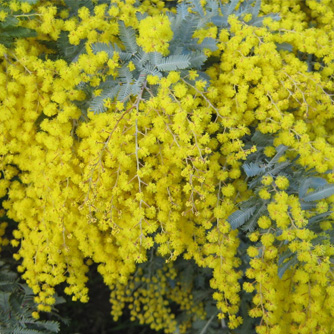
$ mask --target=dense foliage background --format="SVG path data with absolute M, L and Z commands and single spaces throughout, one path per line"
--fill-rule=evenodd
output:
M 230 0 L 193 0 L 177 2 L 121 0 L 1 0 L 0 5 L 0 188 L 1 207 L 0 242 L 1 247 L 0 288 L 1 301 L 0 326 L 2 333 L 167 333 L 330 333 L 334 330 L 333 245 L 334 160 L 333 45 L 334 3 L 329 0 Z

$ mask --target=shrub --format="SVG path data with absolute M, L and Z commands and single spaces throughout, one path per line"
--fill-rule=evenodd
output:
M 36 295 L 39 311 L 50 311 L 56 286 L 66 282 L 64 292 L 83 302 L 88 302 L 86 283 L 89 265 L 96 263 L 105 283 L 111 290 L 112 316 L 117 320 L 125 306 L 130 307 L 131 317 L 166 333 L 213 332 L 219 325 L 223 331 L 234 333 L 295 333 L 328 332 L 333 328 L 332 223 L 334 150 L 333 123 L 333 4 L 327 0 L 251 1 L 184 1 L 174 7 L 157 0 L 143 1 L 66 0 L 58 1 L 1 1 L 0 27 L 7 37 L 1 40 L 0 89 L 1 193 L 6 214 L 17 223 L 10 244 L 17 249 L 14 258 L 21 261 L 18 270 Z

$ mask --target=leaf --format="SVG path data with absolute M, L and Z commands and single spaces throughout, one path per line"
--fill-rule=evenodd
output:
M 126 48 L 127 51 L 129 51 L 134 54 L 135 53 L 137 52 L 138 48 L 136 41 L 136 37 L 134 29 L 133 29 L 130 27 L 126 27 L 123 21 L 119 21 L 119 35 L 122 42 Z
M 326 180 L 320 177 L 313 177 L 304 179 L 303 180 L 300 184 L 298 192 L 299 194 L 299 198 L 301 199 L 306 195 L 307 191 L 309 188 L 318 189 L 328 184 Z
M 94 54 L 96 54 L 103 51 L 107 53 L 109 58 L 112 58 L 114 54 L 115 51 L 114 48 L 111 43 L 95 43 L 91 46 Z
M 281 280 L 285 272 L 299 262 L 296 255 L 293 256 L 293 257 L 286 262 L 282 264 L 282 265 L 278 267 L 278 275 Z
M 54 321 L 39 321 L 35 323 L 39 326 L 51 332 L 58 333 L 59 329 L 59 323 Z
M 141 74 L 146 75 L 151 74 L 149 75 L 158 76 L 160 79 L 162 76 L 161 72 L 158 71 L 155 67 L 155 66 L 149 63 L 146 63 L 141 70 Z
M 250 218 L 247 222 L 247 223 L 242 226 L 242 230 L 245 231 L 252 231 L 254 230 L 258 220 L 261 215 L 265 214 L 265 213 L 267 210 L 266 206 L 266 202 L 264 202 L 256 211 Z M 255 208 L 257 208 L 256 206 Z
M 195 8 L 193 10 L 198 13 L 201 17 L 204 17 L 204 12 L 202 6 L 200 2 L 200 0 L 192 0 L 191 3 L 193 4 Z
M 201 68 L 204 64 L 207 59 L 207 57 L 205 54 L 198 50 L 196 50 L 190 54 L 190 67 L 196 69 L 201 69 Z
M 314 224 L 314 223 L 318 223 L 322 221 L 327 220 L 325 219 L 333 213 L 332 211 L 327 211 L 329 212 L 326 212 L 316 215 L 312 217 L 308 220 L 308 226 Z
M 138 52 L 139 61 L 138 59 L 133 59 L 133 63 L 138 67 L 141 69 L 142 69 L 146 62 L 147 63 L 149 61 L 150 57 L 150 53 L 146 53 L 140 48 Z
M 157 52 L 151 52 L 148 54 L 150 62 L 154 65 L 156 66 L 162 63 L 163 63 L 163 57 L 161 53 Z
M 27 3 L 31 5 L 37 4 L 36 3 L 40 0 L 17 0 L 22 3 Z
M 279 256 L 278 263 L 279 266 L 283 264 L 284 261 L 294 255 L 295 254 L 290 251 L 292 250 L 287 250 L 285 251 Z
M 256 2 L 251 12 L 252 16 L 253 17 L 255 18 L 256 16 L 257 18 L 260 11 L 261 5 L 261 0 L 256 0 Z
M 334 194 L 334 185 L 330 184 L 329 184 L 314 191 L 308 194 L 304 197 L 303 196 L 303 200 L 307 202 L 320 200 L 328 197 Z
M 14 329 L 11 333 L 12 334 L 45 334 L 45 331 L 44 333 L 38 330 L 25 328 L 18 328 Z
M 6 29 L 1 32 L 1 37 L 21 38 L 36 37 L 37 35 L 36 31 L 35 30 L 23 27 L 7 27 Z
M 7 16 L 6 19 L 2 22 L 0 22 L 0 27 L 1 29 L 5 29 L 13 27 L 18 26 L 19 22 L 19 20 L 15 17 L 11 15 L 9 16 Z
M 227 22 L 227 20 L 225 20 L 225 18 L 219 15 L 212 17 L 212 19 L 211 20 L 213 24 L 219 27 L 226 26 Z
M 261 167 L 256 163 L 251 162 L 249 163 L 244 163 L 242 166 L 245 172 L 248 177 L 252 177 L 263 174 L 265 171 L 265 167 Z
M 109 98 L 112 99 L 116 97 L 120 89 L 120 85 L 115 85 L 114 87 L 103 90 L 100 95 L 93 98 L 90 102 L 87 108 L 91 110 L 96 114 L 102 113 L 106 111 L 106 107 L 104 105 L 105 100 Z
M 186 47 L 190 49 L 194 49 L 198 50 L 209 49 L 212 51 L 216 51 L 218 48 L 216 44 L 216 40 L 210 37 L 205 37 L 201 43 L 197 43 L 198 38 L 194 39 L 193 40 L 193 41 L 186 44 Z
M 159 71 L 174 71 L 180 69 L 184 69 L 190 66 L 190 56 L 188 55 L 170 55 L 172 56 L 164 57 L 161 61 L 161 63 L 155 65 Z
M 288 147 L 282 144 L 277 147 L 276 148 L 276 152 L 277 152 L 273 158 L 271 160 L 268 165 L 268 168 L 271 164 L 272 165 L 278 162 L 278 161 L 283 155 L 288 148 Z
M 118 70 L 119 75 L 118 77 L 122 83 L 126 83 L 128 84 L 132 82 L 133 80 L 133 76 L 131 72 L 128 67 L 123 67 Z
M 293 46 L 289 43 L 276 43 L 276 47 L 278 51 L 282 50 L 292 52 L 293 50 Z
M 174 34 L 171 45 L 172 44 L 176 45 L 175 46 L 187 44 L 193 37 L 193 35 L 197 28 L 198 23 L 198 19 L 194 17 L 190 17 L 190 18 L 186 20 L 182 20 L 181 24 L 177 30 L 173 30 Z
M 179 14 L 180 17 L 182 21 L 183 20 L 189 15 L 190 15 L 190 14 L 188 10 L 189 6 L 186 3 L 182 2 L 182 3 L 177 5 L 177 18 Z
M 131 95 L 132 89 L 132 85 L 129 83 L 125 83 L 120 87 L 119 92 L 117 98 L 120 101 L 125 102 Z
M 11 283 L 4 281 L 5 282 L 0 282 L 0 292 L 13 292 L 16 288 L 16 286 L 12 283 Z
M 270 172 L 272 175 L 276 175 L 282 171 L 286 170 L 286 169 L 290 164 L 291 166 L 291 162 L 289 161 L 285 161 L 281 163 L 280 163 L 275 166 L 275 168 L 271 169 Z M 268 166 L 270 166 L 269 164 Z
M 242 210 L 238 210 L 233 213 L 229 216 L 227 220 L 230 224 L 232 229 L 234 230 L 245 224 L 248 219 L 253 215 L 256 209 L 256 206 L 250 208 Z
M 92 1 L 90 0 L 64 0 L 67 7 L 69 8 L 70 12 L 70 17 L 75 16 L 77 16 L 79 8 L 83 7 L 87 7 L 90 11 L 91 12 L 93 11 L 94 5 Z
M 227 17 L 231 15 L 237 6 L 239 2 L 239 0 L 232 0 L 229 5 L 226 11 L 226 13 L 223 13 L 223 11 L 222 11 L 223 15 L 226 15 Z
M 206 333 L 208 328 L 213 320 L 217 315 L 217 313 L 215 314 L 213 314 L 207 322 L 201 331 L 200 334 L 204 334 Z
M 300 200 L 301 209 L 304 210 L 311 210 L 315 208 L 316 208 L 316 203 L 305 202 L 302 200 Z
M 260 131 L 255 131 L 254 135 L 251 137 L 251 141 L 255 143 L 258 146 L 262 147 L 271 146 L 273 143 L 273 137 L 269 135 L 261 133 Z
M 21 305 L 25 295 L 18 290 L 16 291 L 10 295 L 9 299 L 9 303 L 12 311 L 13 312 L 18 316 L 23 312 Z
M 144 83 L 146 79 L 146 75 L 140 74 L 138 78 L 134 83 L 131 88 L 131 95 L 138 95 L 141 91 L 143 87 Z
M 78 44 L 80 45 L 74 45 L 70 44 L 68 37 L 68 32 L 62 31 L 59 36 L 59 37 L 57 41 L 57 46 L 61 55 L 64 57 L 67 62 L 72 63 L 70 62 L 75 62 L 78 60 L 79 56 L 85 52 L 85 40 L 83 40 Z
M 218 9 L 218 2 L 214 0 L 208 0 L 206 4 L 206 7 L 207 11 L 210 10 L 212 14 L 217 15 L 215 14 L 219 14 Z

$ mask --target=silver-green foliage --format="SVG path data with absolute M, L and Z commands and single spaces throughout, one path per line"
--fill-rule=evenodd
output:
M 272 145 L 273 141 L 272 137 L 255 132 L 250 141 L 257 146 L 257 152 L 250 154 L 242 166 L 247 177 L 248 188 L 254 191 L 254 196 L 240 204 L 240 209 L 231 214 L 228 220 L 233 229 L 241 228 L 246 231 L 253 231 L 256 226 L 256 217 L 264 214 L 268 215 L 267 205 L 271 202 L 271 199 L 265 200 L 259 197 L 258 193 L 262 186 L 261 181 L 264 176 L 270 176 L 275 177 L 279 175 L 283 175 L 289 179 L 289 187 L 286 191 L 289 195 L 294 194 L 298 196 L 303 210 L 311 210 L 315 208 L 317 201 L 328 197 L 334 194 L 334 185 L 330 184 L 323 178 L 317 176 L 313 170 L 305 170 L 305 168 L 297 164 L 297 159 L 284 161 L 280 162 L 279 160 L 287 151 L 288 147 L 281 145 L 277 147 L 275 156 L 269 160 L 264 154 L 264 147 Z
M 21 26 L 22 22 L 28 17 L 21 15 L 24 14 L 21 10 L 16 11 L 12 11 L 8 6 L 9 2 L 10 1 L 6 0 L 0 3 L 0 11 L 7 13 L 7 17 L 2 21 L 0 21 L 0 43 L 7 47 L 11 47 L 16 39 L 21 38 L 35 37 L 37 34 L 35 30 Z M 19 0 L 19 2 L 27 2 L 32 5 L 38 2 L 38 0 Z M 32 11 L 28 14 L 32 15 L 35 13 Z
M 107 99 L 125 102 L 132 96 L 139 96 L 144 99 L 151 95 L 144 93 L 149 90 L 151 94 L 156 92 L 157 87 L 150 87 L 146 80 L 147 75 L 154 75 L 160 78 L 165 76 L 171 71 L 179 71 L 182 78 L 186 80 L 190 70 L 196 70 L 199 75 L 197 79 L 206 82 L 206 88 L 209 83 L 209 76 L 203 71 L 207 58 L 205 50 L 217 51 L 216 39 L 212 38 L 204 38 L 200 44 L 199 39 L 193 37 L 195 30 L 215 25 L 220 29 L 229 29 L 228 20 L 229 15 L 236 15 L 241 21 L 247 13 L 252 14 L 252 20 L 246 24 L 260 26 L 265 16 L 259 17 L 260 7 L 260 0 L 242 2 L 237 9 L 239 0 L 232 0 L 228 5 L 223 5 L 217 0 L 208 0 L 204 8 L 199 0 L 190 0 L 177 5 L 177 13 L 167 12 L 173 33 L 173 37 L 169 44 L 169 56 L 165 57 L 160 52 L 153 52 L 145 53 L 141 47 L 136 44 L 136 31 L 130 27 L 126 27 L 123 21 L 119 20 L 119 36 L 122 46 L 110 43 L 96 43 L 92 45 L 93 53 L 105 51 L 111 59 L 116 51 L 120 57 L 120 66 L 118 70 L 118 75 L 108 77 L 96 88 L 102 92 L 96 97 L 93 93 L 94 89 L 87 84 L 83 84 L 86 90 L 90 90 L 89 103 L 84 107 L 97 113 L 105 112 L 106 108 L 104 104 Z M 84 50 L 82 46 L 74 47 L 67 45 L 65 49 L 71 57 L 75 62 Z M 135 70 L 130 72 L 128 66 L 131 61 L 135 66 Z M 137 18 L 141 20 L 145 18 L 146 14 L 138 14 Z M 273 19 L 278 19 L 278 15 L 270 15 Z M 73 50 L 77 51 L 76 56 Z M 63 35 L 64 43 L 66 39 Z
M 334 242 L 334 234 L 332 230 L 323 231 L 320 227 L 320 223 L 325 220 L 330 221 L 331 209 L 326 212 L 319 214 L 315 214 L 314 211 L 318 201 L 326 198 L 334 194 L 334 185 L 329 183 L 323 178 L 318 176 L 314 170 L 307 170 L 298 163 L 298 155 L 294 160 L 278 161 L 288 151 L 288 147 L 281 145 L 276 148 L 276 153 L 273 158 L 269 159 L 264 155 L 264 147 L 273 145 L 273 137 L 259 132 L 255 132 L 245 145 L 248 148 L 253 145 L 257 145 L 257 151 L 249 155 L 243 165 L 244 170 L 248 186 L 254 193 L 248 200 L 239 204 L 239 209 L 230 215 L 228 219 L 232 229 L 239 229 L 244 232 L 251 232 L 259 228 L 257 222 L 260 216 L 264 215 L 269 216 L 268 205 L 273 199 L 262 199 L 258 193 L 262 186 L 261 180 L 265 176 L 272 176 L 274 180 L 278 175 L 283 175 L 289 179 L 289 187 L 284 191 L 289 195 L 294 195 L 298 197 L 301 205 L 302 210 L 311 212 L 306 228 L 316 233 L 319 236 L 311 241 L 314 246 L 326 240 L 330 242 Z M 278 272 L 279 278 L 283 276 L 286 270 L 298 263 L 297 254 L 288 250 L 280 256 L 278 262 Z M 278 237 L 283 232 L 276 226 L 276 233 Z M 276 191 L 273 187 L 270 191 Z
M 34 296 L 31 290 L 27 285 L 18 283 L 17 274 L 9 270 L 7 265 L 0 261 L 0 334 L 51 334 L 59 332 L 59 323 L 55 321 L 44 320 L 37 320 L 32 317 L 32 312 L 36 309 L 36 305 L 33 300 Z M 61 299 L 58 298 L 58 304 Z

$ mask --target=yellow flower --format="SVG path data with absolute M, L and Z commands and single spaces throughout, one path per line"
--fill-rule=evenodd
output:
M 130 61 L 128 65 L 129 70 L 132 71 L 136 69 L 136 68 L 132 61 Z
M 227 197 L 232 197 L 235 193 L 235 189 L 233 185 L 231 184 L 227 184 L 229 185 L 223 186 L 221 192 L 222 190 L 223 195 Z
M 254 247 L 255 246 L 250 246 L 249 248 L 248 246 L 247 252 L 250 257 L 256 257 L 259 253 L 259 252 L 258 248 Z
M 252 232 L 249 236 L 250 241 L 254 242 L 258 241 L 259 237 L 260 236 L 258 231 L 254 231 L 256 232 Z
M 271 197 L 271 195 L 266 188 L 262 188 L 259 192 L 258 195 L 259 193 L 260 198 L 264 199 L 265 200 L 272 198 Z
M 264 177 L 263 175 L 261 182 L 262 184 L 267 186 L 271 184 L 273 181 L 273 177 L 269 175 L 265 175 Z
M 261 238 L 261 242 L 264 246 L 268 247 L 266 246 L 271 246 L 272 244 L 275 240 L 275 239 L 274 235 L 270 234 L 264 234 Z
M 279 189 L 284 190 L 288 188 L 289 186 L 289 181 L 287 177 L 280 175 L 276 177 L 275 182 L 276 185 Z
M 8 13 L 2 10 L 0 12 L 0 21 L 4 21 L 8 15 Z
M 158 76 L 148 75 L 147 78 L 147 82 L 152 85 L 154 85 L 158 84 L 159 80 L 159 77 Z
M 267 146 L 266 148 L 265 146 L 264 154 L 268 157 L 273 157 L 276 153 L 276 151 L 274 147 L 272 146 Z
M 138 45 L 142 47 L 145 52 L 159 52 L 164 56 L 168 55 L 169 51 L 168 49 L 169 45 L 168 42 L 172 39 L 173 35 L 173 31 L 171 29 L 171 24 L 167 15 L 160 15 L 158 16 L 149 16 L 139 22 L 139 26 L 138 28 L 139 32 L 139 36 L 137 40 Z
M 271 221 L 269 217 L 265 216 L 261 216 L 258 220 L 258 224 L 260 228 L 265 229 L 269 228 L 271 225 Z

